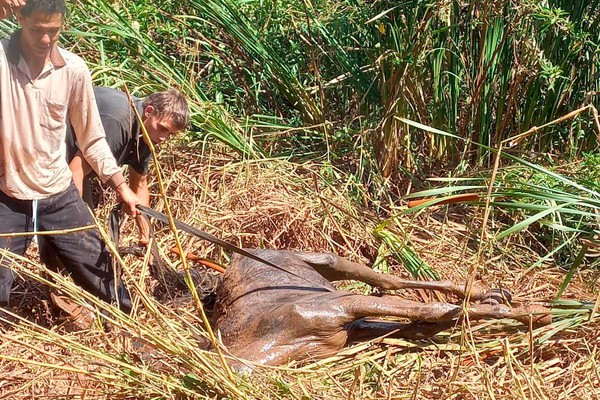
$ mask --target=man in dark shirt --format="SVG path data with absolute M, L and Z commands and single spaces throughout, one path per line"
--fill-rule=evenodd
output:
M 115 89 L 102 87 L 95 87 L 94 92 L 96 101 L 109 146 L 119 166 L 128 165 L 129 175 L 129 185 L 131 189 L 137 196 L 142 205 L 149 206 L 149 194 L 147 178 L 151 153 L 148 145 L 144 139 L 139 122 L 132 108 L 128 97 L 125 93 Z M 189 106 L 184 96 L 173 88 L 167 91 L 154 93 L 143 100 L 137 98 L 133 98 L 135 105 L 150 138 L 154 145 L 159 145 L 164 142 L 172 135 L 185 129 L 189 123 Z M 92 171 L 79 149 L 72 129 L 67 128 L 67 161 L 72 172 L 75 184 L 84 198 L 90 204 L 91 195 L 89 181 Z M 138 214 L 135 219 L 139 230 L 139 243 L 143 245 L 148 243 L 150 233 L 148 223 L 142 215 Z

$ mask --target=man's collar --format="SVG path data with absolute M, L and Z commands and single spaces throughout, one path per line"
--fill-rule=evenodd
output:
M 135 112 L 131 109 L 131 114 L 135 124 L 133 125 L 137 128 L 133 130 L 132 129 L 132 133 L 136 142 L 139 142 L 141 137 L 143 137 L 142 129 L 140 125 L 142 124 L 137 118 Z M 140 98 L 133 97 L 134 103 L 138 113 L 143 120 L 143 99 L 138 99 Z M 140 141 L 144 143 L 144 140 Z
M 17 30 L 11 35 L 8 47 L 8 51 L 7 58 L 12 64 L 17 65 L 19 62 L 21 56 L 20 41 L 21 34 L 21 30 Z M 59 51 L 58 47 L 55 43 L 51 49 L 50 56 L 50 61 L 55 68 L 60 68 L 66 65 L 66 63 Z

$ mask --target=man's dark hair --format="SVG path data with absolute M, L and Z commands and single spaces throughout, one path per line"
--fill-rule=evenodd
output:
M 154 109 L 153 113 L 161 117 L 172 119 L 174 126 L 180 130 L 186 129 L 189 124 L 190 116 L 189 106 L 185 97 L 182 93 L 174 89 L 170 89 L 162 92 L 157 92 L 150 95 L 144 100 L 142 104 L 143 108 L 152 105 Z
M 66 7 L 65 0 L 27 0 L 26 4 L 20 10 L 20 14 L 24 17 L 28 16 L 35 12 L 46 14 L 56 14 L 60 13 L 64 16 L 66 12 Z

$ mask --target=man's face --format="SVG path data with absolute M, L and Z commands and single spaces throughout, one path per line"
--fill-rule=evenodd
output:
M 24 17 L 20 15 L 19 20 L 22 28 L 21 39 L 21 49 L 31 56 L 38 58 L 45 58 L 49 55 L 52 48 L 58 39 L 62 22 L 63 15 L 59 13 L 53 14 L 47 14 L 38 12 L 34 12 L 29 15 Z
M 145 111 L 146 116 L 143 122 L 151 141 L 155 144 L 163 144 L 170 136 L 179 132 L 179 129 L 175 125 L 172 119 L 168 118 L 152 113 L 153 109 L 153 106 L 148 106 Z

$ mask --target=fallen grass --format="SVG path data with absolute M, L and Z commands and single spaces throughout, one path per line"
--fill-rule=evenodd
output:
M 595 399 L 600 385 L 598 347 L 599 319 L 589 322 L 591 303 L 567 303 L 554 310 L 555 323 L 535 330 L 506 321 L 471 323 L 469 345 L 461 345 L 461 326 L 426 341 L 385 339 L 354 345 L 329 359 L 274 368 L 256 367 L 254 375 L 228 377 L 215 354 L 201 349 L 209 338 L 192 301 L 167 298 L 160 302 L 150 295 L 156 285 L 147 275 L 147 259 L 125 257 L 125 278 L 136 300 L 133 319 L 89 296 L 65 279 L 44 269 L 35 259 L 20 259 L 15 268 L 21 277 L 14 293 L 12 310 L 0 312 L 0 397 L 13 399 L 46 398 L 127 399 L 131 398 L 392 399 Z M 165 189 L 174 217 L 243 247 L 262 247 L 309 251 L 333 251 L 365 264 L 383 255 L 380 240 L 372 233 L 381 221 L 372 213 L 352 205 L 349 186 L 333 186 L 319 179 L 318 165 L 289 163 L 277 160 L 236 162 L 213 147 L 202 154 L 196 149 L 163 151 L 160 159 L 165 171 Z M 481 213 L 470 205 L 434 206 L 426 212 L 394 222 L 402 227 L 403 240 L 410 240 L 414 251 L 439 277 L 465 283 L 469 265 L 477 259 L 476 229 Z M 484 263 L 475 280 L 484 286 L 503 286 L 512 291 L 517 302 L 528 303 L 551 299 L 565 274 L 544 262 L 539 268 L 527 268 L 539 260 L 525 236 L 516 236 L 486 249 Z M 88 304 L 111 329 L 105 330 L 99 325 L 80 331 L 71 326 L 49 307 L 43 284 L 52 285 L 82 304 Z M 567 298 L 594 301 L 594 270 L 577 274 L 566 292 Z M 227 265 L 229 255 L 209 244 L 182 234 L 183 248 Z M 156 234 L 159 251 L 173 268 L 180 268 L 179 256 L 168 253 L 175 240 L 167 228 L 160 228 Z M 123 224 L 122 246 L 137 240 L 131 220 Z M 402 291 L 401 295 L 417 300 L 437 300 L 431 293 Z M 390 257 L 387 264 L 388 272 L 407 276 L 407 271 Z M 157 196 L 152 199 L 153 207 L 164 212 L 164 200 Z M 109 197 L 100 214 L 103 221 L 112 203 Z M 236 360 L 228 357 L 228 363 L 235 366 Z

